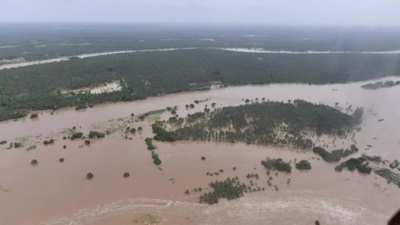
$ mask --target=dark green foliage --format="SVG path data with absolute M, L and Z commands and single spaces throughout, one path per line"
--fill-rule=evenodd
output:
M 233 167 L 234 172 L 236 169 L 236 167 Z
M 201 118 L 204 118 L 204 116 L 207 115 L 203 112 L 197 112 L 193 114 L 188 114 L 187 117 L 189 123 L 195 122 L 196 121 Z
M 136 133 L 136 129 L 135 128 L 131 128 L 130 131 L 130 133 Z
M 153 163 L 157 165 L 160 165 L 162 162 L 159 158 L 158 154 L 154 154 L 152 155 L 153 161 Z
M 94 177 L 94 173 L 93 175 L 90 171 L 86 176 L 87 179 L 92 179 Z
M 64 162 L 64 158 L 60 158 L 59 161 L 60 162 Z
M 400 174 L 392 172 L 390 169 L 384 168 L 378 168 L 380 169 L 375 169 L 374 172 L 378 175 L 382 177 L 388 181 L 388 182 L 393 183 L 399 186 L 400 188 Z
M 85 104 L 78 104 L 75 109 L 76 110 L 86 109 L 87 107 L 87 105 Z
M 201 160 L 205 161 L 203 160 L 207 159 L 203 156 L 201 158 Z
M 195 104 L 199 104 L 199 101 L 197 100 L 194 101 Z
M 395 160 L 389 165 L 390 167 L 390 168 L 394 169 L 398 167 L 400 165 L 399 161 Z
M 83 134 L 82 132 L 77 132 L 73 134 L 72 137 L 74 139 L 82 138 Z
M 382 160 L 381 156 L 376 156 L 378 155 L 373 156 L 369 156 L 365 154 L 364 154 L 361 156 L 367 160 L 375 162 L 382 162 Z
M 185 194 L 190 194 L 189 190 L 187 190 L 186 189 Z
M 1 141 L 0 144 L 2 145 L 7 143 L 7 141 L 3 140 L 5 141 Z
M 170 117 L 168 120 L 169 123 L 177 123 L 178 121 L 177 117 L 173 116 L 174 117 Z
M 172 109 L 171 114 L 175 115 L 176 114 L 176 110 L 173 110 Z
M 152 138 L 146 138 L 145 141 L 148 147 L 147 149 L 150 150 L 154 150 L 155 148 L 153 144 L 152 143 Z
M 38 116 L 38 114 L 31 114 L 30 117 L 31 119 L 39 117 Z
M 353 171 L 356 169 L 360 172 L 363 173 L 371 173 L 372 169 L 372 168 L 365 164 L 363 164 L 365 161 L 365 159 L 360 157 L 361 158 L 352 158 L 342 163 L 335 167 L 335 170 L 340 171 L 342 171 L 343 168 L 347 168 L 348 170 Z
M 95 131 L 90 131 L 88 135 L 89 138 L 96 138 L 94 137 L 100 138 L 104 138 L 105 136 L 105 134 L 101 132 Z
M 14 147 L 17 148 L 21 147 L 22 145 L 22 144 L 18 142 L 14 142 Z
M 35 159 L 31 161 L 31 165 L 35 165 L 38 164 L 38 161 Z
M 143 130 L 141 126 L 139 126 L 138 129 L 138 131 L 142 131 Z
M 90 140 L 86 140 L 83 142 L 87 145 L 90 145 L 91 143 L 91 141 Z
M 292 168 L 290 164 L 285 162 L 280 158 L 276 159 L 272 159 L 268 157 L 266 160 L 261 161 L 261 164 L 266 168 L 269 170 L 272 170 L 285 171 L 290 173 Z
M 310 162 L 309 162 L 306 160 L 301 160 L 300 162 L 296 163 L 296 168 L 300 170 L 309 170 L 311 169 L 311 165 Z
M 216 105 L 216 103 L 214 102 L 210 105 L 213 107 L 217 106 Z
M 145 119 L 145 115 L 140 115 L 139 118 L 140 120 L 144 120 Z
M 46 140 L 42 143 L 45 145 L 52 144 L 54 143 L 54 139 L 49 139 L 51 140 Z
M 194 108 L 195 107 L 194 104 L 190 104 L 190 108 Z
M 123 175 L 123 177 L 127 178 L 128 177 L 131 175 L 127 172 L 126 171 Z
M 65 145 L 64 144 L 63 149 L 66 149 L 67 146 Z
M 325 161 L 330 162 L 336 162 L 340 161 L 340 159 L 351 155 L 352 154 L 358 151 L 358 149 L 355 145 L 351 145 L 351 150 L 347 149 L 345 150 L 341 149 L 337 150 L 333 150 L 331 153 L 326 151 L 324 148 L 320 147 L 314 147 L 312 151 L 320 155 Z
M 315 225 L 320 225 L 320 223 L 317 219 L 315 222 Z
M 295 100 L 293 104 L 289 103 L 275 102 L 258 102 L 240 106 L 219 108 L 208 115 L 201 113 L 190 114 L 186 119 L 187 123 L 183 126 L 178 126 L 175 130 L 167 131 L 163 128 L 163 123 L 159 121 L 153 125 L 153 132 L 156 133 L 155 139 L 163 141 L 191 140 L 209 140 L 224 141 L 234 143 L 238 141 L 263 145 L 270 144 L 275 144 L 290 145 L 302 148 L 310 148 L 314 145 L 310 139 L 303 139 L 300 132 L 306 129 L 315 131 L 319 134 L 336 134 L 338 130 L 343 130 L 350 131 L 358 121 L 354 116 L 343 113 L 329 106 L 314 104 L 300 100 Z M 292 135 L 281 138 L 273 131 L 278 128 Z M 234 129 L 223 130 L 231 125 Z M 287 124 L 283 128 L 282 124 Z
M 220 181 L 210 182 L 210 186 L 214 189 L 214 191 L 202 194 L 199 198 L 200 202 L 201 203 L 205 202 L 203 203 L 213 204 L 218 203 L 219 199 L 224 198 L 228 199 L 229 200 L 235 199 L 240 197 L 243 196 L 243 193 L 246 188 L 246 184 L 241 184 L 237 178 L 228 178 L 224 181 Z

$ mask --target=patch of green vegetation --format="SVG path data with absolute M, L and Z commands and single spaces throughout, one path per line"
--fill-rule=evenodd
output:
M 128 177 L 131 175 L 127 172 L 126 171 L 123 175 L 123 177 L 127 178 Z
M 26 150 L 28 151 L 36 149 L 36 145 L 33 145 L 29 146 Z
M 233 143 L 238 142 L 243 142 L 264 145 L 290 145 L 294 147 L 305 148 L 311 148 L 314 144 L 309 138 L 303 138 L 302 131 L 306 130 L 310 132 L 314 132 L 318 135 L 325 134 L 329 134 L 336 135 L 339 129 L 347 134 L 352 132 L 353 127 L 360 123 L 362 119 L 363 110 L 358 107 L 353 115 L 346 114 L 332 107 L 321 104 L 315 104 L 300 100 L 296 100 L 292 103 L 274 102 L 261 102 L 257 101 L 251 104 L 219 108 L 207 114 L 203 112 L 188 115 L 185 119 L 187 123 L 182 126 L 177 126 L 166 131 L 164 121 L 158 121 L 152 125 L 155 140 L 174 142 L 178 140 L 193 140 L 229 142 Z M 344 155 L 353 150 L 343 151 Z M 277 128 L 282 132 L 276 133 Z
M 30 117 L 31 119 L 39 117 L 38 116 L 38 114 L 31 114 Z
M 146 214 L 144 215 L 134 219 L 133 222 L 133 223 L 138 224 L 158 224 L 162 221 L 160 219 L 150 214 Z
M 309 170 L 311 169 L 311 165 L 309 161 L 305 160 L 301 160 L 300 162 L 296 163 L 296 168 L 300 170 Z
M 14 142 L 14 147 L 17 148 L 24 146 L 21 144 L 23 143 L 16 142 Z
M 393 183 L 399 186 L 400 189 L 400 174 L 392 172 L 390 169 L 384 168 L 379 168 L 374 170 L 375 174 L 376 174 L 382 177 L 388 181 L 388 183 Z
M 34 158 L 31 162 L 31 165 L 37 165 L 38 163 L 39 162 L 35 159 Z
M 54 139 L 49 139 L 51 140 L 46 140 L 42 143 L 45 145 L 52 144 L 54 143 Z
M 88 135 L 89 138 L 104 138 L 105 136 L 105 134 L 101 132 L 95 131 L 90 131 Z
M 364 163 L 366 161 L 364 158 L 360 157 L 361 158 L 352 158 L 344 162 L 343 162 L 337 166 L 335 168 L 336 171 L 342 171 L 343 168 L 346 168 L 351 171 L 357 170 L 362 173 L 371 173 L 372 169 L 372 168 L 368 166 L 368 162 Z
M 276 159 L 272 159 L 268 157 L 266 160 L 261 161 L 261 164 L 266 168 L 269 170 L 275 170 L 288 172 L 290 173 L 292 168 L 290 164 L 285 162 L 280 158 Z
M 358 151 L 358 149 L 355 145 L 351 145 L 351 150 L 347 149 L 345 150 L 343 149 L 333 150 L 331 153 L 326 151 L 324 148 L 320 147 L 314 147 L 312 151 L 320 155 L 325 161 L 330 162 L 338 162 L 342 158 L 349 156 Z
M 154 139 L 150 138 L 146 138 L 145 141 L 148 147 L 147 149 L 152 151 L 153 149 L 154 151 L 155 147 L 152 143 L 152 140 Z
M 6 144 L 7 144 L 7 141 L 4 140 L 0 142 L 1 145 Z
M 64 162 L 64 158 L 60 158 L 59 161 L 60 162 Z
M 167 110 L 163 109 L 159 109 L 161 110 L 156 110 L 148 112 L 146 118 L 146 120 L 150 123 L 152 123 L 160 119 L 162 113 L 163 113 Z
M 398 160 L 394 160 L 389 166 L 390 166 L 390 168 L 394 169 L 399 167 L 400 164 Z
M 154 154 L 152 155 L 153 161 L 153 163 L 157 165 L 160 165 L 162 162 L 159 158 L 158 154 Z
M 90 140 L 86 140 L 84 141 L 85 145 L 90 145 L 91 143 L 91 141 Z
M 94 177 L 94 173 L 93 175 L 90 171 L 86 176 L 87 179 L 92 179 Z
M 246 185 L 245 184 L 241 184 L 238 178 L 228 178 L 224 181 L 220 181 L 210 182 L 209 186 L 215 189 L 211 192 L 205 193 L 199 196 L 199 200 L 201 204 L 202 203 L 214 204 L 218 203 L 220 198 L 225 198 L 229 200 L 235 199 L 243 196 L 244 190 L 246 189 Z
M 73 140 L 74 139 L 82 138 L 83 137 L 83 133 L 81 132 L 77 132 L 73 134 L 71 139 Z
M 136 128 L 131 128 L 130 131 L 130 133 L 133 133 L 131 134 L 136 133 Z

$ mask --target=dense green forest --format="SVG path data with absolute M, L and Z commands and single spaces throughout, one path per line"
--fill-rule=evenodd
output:
M 288 26 L 252 26 L 212 25 L 134 24 L 63 24 L 0 24 L 0 60 L 19 57 L 23 57 L 27 60 L 35 60 L 88 53 L 123 50 L 186 47 L 229 47 L 262 48 L 269 50 L 318 51 L 387 51 L 400 49 L 400 30 L 391 28 L 379 29 L 360 27 L 322 27 L 304 26 L 300 27 Z
M 153 126 L 153 133 L 155 133 L 155 140 L 172 142 L 179 140 L 201 140 L 205 141 L 209 140 L 231 142 L 242 142 L 266 145 L 266 144 L 283 145 L 289 145 L 304 149 L 313 147 L 314 145 L 312 141 L 304 135 L 304 131 L 313 133 L 314 131 L 317 135 L 326 134 L 340 135 L 344 137 L 351 133 L 353 127 L 361 122 L 363 113 L 361 108 L 356 109 L 353 115 L 345 114 L 332 107 L 321 104 L 315 104 L 301 100 L 296 100 L 289 103 L 264 101 L 232 107 L 217 108 L 195 122 L 189 117 L 185 117 L 185 123 L 181 124 L 175 124 L 172 130 L 169 122 L 158 121 Z M 356 149 L 355 145 L 352 149 Z
M 30 66 L 13 69 L 0 70 L 0 121 L 24 116 L 28 110 L 55 109 L 62 107 L 84 105 L 91 106 L 98 103 L 122 101 L 130 101 L 147 97 L 193 90 L 197 89 L 190 84 L 196 83 L 210 86 L 212 82 L 219 82 L 225 85 L 263 84 L 276 83 L 313 83 L 317 84 L 338 83 L 363 80 L 396 74 L 400 74 L 400 56 L 394 55 L 364 55 L 360 54 L 302 55 L 258 54 L 243 53 L 206 49 L 184 50 L 169 52 L 153 52 L 113 55 L 82 59 L 76 59 L 62 62 Z M 70 90 L 98 85 L 118 80 L 123 90 L 107 93 L 96 94 L 84 93 L 73 93 L 63 94 L 62 90 L 66 89 Z

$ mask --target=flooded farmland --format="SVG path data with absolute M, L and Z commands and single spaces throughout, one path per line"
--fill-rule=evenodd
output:
M 150 123 L 146 121 L 129 121 L 132 112 L 136 115 L 172 106 L 178 106 L 177 115 L 182 116 L 202 110 L 213 102 L 219 107 L 244 104 L 243 99 L 265 98 L 272 101 L 285 101 L 299 99 L 344 108 L 348 105 L 364 108 L 364 121 L 354 138 L 360 150 L 355 156 L 363 154 L 376 155 L 389 160 L 400 159 L 400 86 L 375 90 L 366 90 L 359 87 L 371 81 L 357 83 L 326 85 L 280 84 L 231 87 L 201 92 L 191 92 L 157 97 L 126 103 L 102 104 L 79 112 L 69 108 L 54 111 L 39 111 L 37 120 L 26 118 L 0 123 L 0 139 L 12 142 L 20 139 L 25 147 L 6 149 L 7 145 L 0 146 L 0 217 L 4 224 L 80 225 L 85 224 L 130 224 L 151 222 L 165 224 L 313 224 L 316 219 L 323 224 L 384 224 L 398 209 L 400 201 L 400 189 L 373 173 L 366 175 L 345 170 L 337 173 L 334 169 L 336 164 L 328 163 L 309 150 L 301 150 L 285 147 L 248 145 L 243 143 L 190 142 L 186 141 L 171 143 L 154 142 L 157 153 L 164 162 L 159 166 L 154 165 L 144 139 L 152 136 Z M 216 205 L 198 204 L 198 192 L 183 193 L 187 190 L 202 187 L 205 192 L 210 188 L 208 182 L 237 176 L 241 182 L 249 183 L 248 173 L 258 173 L 259 179 L 253 181 L 260 187 L 264 187 L 266 191 L 250 193 L 241 198 L 229 201 L 223 200 Z M 286 161 L 307 159 L 312 163 L 312 169 L 306 172 L 293 169 L 291 174 L 281 173 L 273 175 L 273 184 L 279 186 L 279 192 L 268 186 L 266 170 L 259 162 L 267 157 L 281 158 Z M 113 127 L 115 132 L 84 146 L 82 140 L 63 140 L 73 126 L 86 135 L 94 127 Z M 332 143 L 326 149 L 348 148 L 351 143 L 348 139 L 338 140 L 335 147 Z M 124 126 L 142 127 L 143 131 L 132 134 L 126 140 Z M 185 105 L 195 100 L 209 100 L 195 105 L 195 109 L 186 109 Z M 322 136 L 316 143 L 328 143 L 332 141 L 332 137 Z M 56 139 L 54 144 L 44 146 L 42 142 L 50 138 Z M 225 171 L 216 176 L 207 176 L 206 172 L 216 172 L 220 170 Z M 168 111 L 160 115 L 162 120 L 172 116 Z M 91 171 L 95 177 L 88 181 L 85 176 Z M 398 80 L 398 77 L 387 77 L 381 81 Z M 30 163 L 33 158 L 39 161 L 34 167 Z M 123 178 L 124 172 L 130 172 L 130 178 Z M 27 147 L 36 145 L 35 149 L 27 151 Z M 65 158 L 64 162 L 59 162 L 59 158 Z

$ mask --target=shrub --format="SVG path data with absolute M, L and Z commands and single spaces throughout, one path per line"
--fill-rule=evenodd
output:
M 200 158 L 204 161 L 206 158 L 203 156 Z
M 31 119 L 39 117 L 38 116 L 38 114 L 31 114 L 30 117 Z
M 158 154 L 153 154 L 152 156 L 154 164 L 159 165 L 163 162 L 159 159 L 159 158 Z
M 236 169 L 236 167 L 233 167 L 234 172 Z
M 135 128 L 131 128 L 130 131 L 132 133 L 136 133 L 136 129 Z
M 97 137 L 98 138 L 104 138 L 105 136 L 105 134 L 101 132 L 95 131 L 90 131 L 88 137 L 91 138 Z
M 145 115 L 141 115 L 139 118 L 140 120 L 144 120 L 145 119 Z
M 197 100 L 194 101 L 195 104 L 199 104 L 199 101 Z
M 90 145 L 91 144 L 90 140 L 85 140 L 85 142 L 83 142 L 87 145 Z
M 296 163 L 296 168 L 300 170 L 309 170 L 311 169 L 311 165 L 310 162 L 309 162 L 306 160 L 302 160 L 298 163 Z
M 7 141 L 1 141 L 0 144 L 2 145 L 7 143 Z
M 22 144 L 17 142 L 14 142 L 14 147 L 17 148 L 22 146 Z
M 213 107 L 217 106 L 216 105 L 216 103 L 214 102 L 210 105 Z
M 315 222 L 315 225 L 320 225 L 320 223 L 317 219 Z
M 131 175 L 127 172 L 126 171 L 123 175 L 123 177 L 127 178 L 128 177 Z
M 285 171 L 290 173 L 292 168 L 290 165 L 290 163 L 286 163 L 280 158 L 276 159 L 272 159 L 268 157 L 266 160 L 261 162 L 261 163 L 264 167 L 268 169 L 272 169 L 280 171 Z
M 35 159 L 31 161 L 31 165 L 35 165 L 38 164 L 38 161 Z
M 64 158 L 60 158 L 59 161 L 60 162 L 64 162 Z
M 141 126 L 139 128 L 138 126 L 138 131 L 142 131 L 143 130 Z
M 90 172 L 86 175 L 87 179 L 91 179 L 95 176 Z
M 65 145 L 64 144 L 63 149 L 66 149 L 67 146 Z
M 148 147 L 148 150 L 154 150 L 155 148 L 153 144 L 152 143 L 152 138 L 146 138 L 145 141 Z
M 194 108 L 195 107 L 194 104 L 190 104 L 190 108 Z
M 83 134 L 82 132 L 76 132 L 78 133 L 74 133 L 72 136 L 73 139 L 78 138 L 82 138 Z
M 176 110 L 172 110 L 171 112 L 174 116 L 176 114 Z

